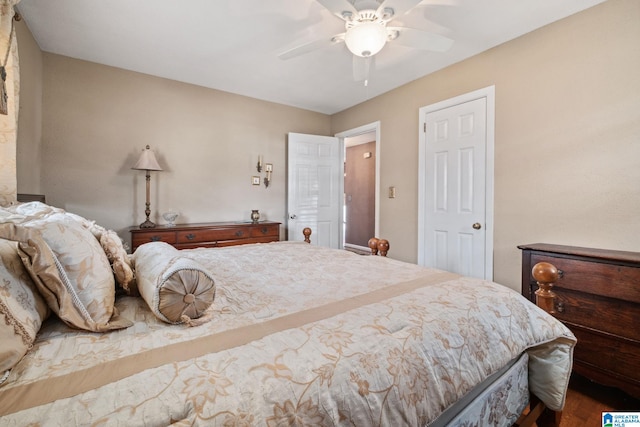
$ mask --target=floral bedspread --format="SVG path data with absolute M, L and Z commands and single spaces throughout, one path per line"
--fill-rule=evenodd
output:
M 200 326 L 169 325 L 155 318 L 142 298 L 122 297 L 116 302 L 121 315 L 135 322 L 131 328 L 102 334 L 73 330 L 52 318 L 45 324 L 32 351 L 11 372 L 10 377 L 0 389 L 0 425 L 144 425 L 148 426 L 181 425 L 260 426 L 293 425 L 395 426 L 428 424 L 480 382 L 525 351 L 529 354 L 529 385 L 553 410 L 563 407 L 576 338 L 563 325 L 512 290 L 496 284 L 375 256 L 362 256 L 301 243 L 279 242 L 235 247 L 181 251 L 207 267 L 217 281 L 211 321 Z

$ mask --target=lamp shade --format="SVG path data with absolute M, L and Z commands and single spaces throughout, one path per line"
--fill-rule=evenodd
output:
M 345 37 L 345 42 L 349 50 L 354 54 L 361 57 L 367 57 L 372 56 L 379 52 L 384 46 L 388 37 L 386 28 L 378 22 L 370 21 L 365 21 L 347 30 Z
M 142 152 L 136 164 L 131 169 L 138 170 L 145 170 L 162 171 L 162 169 L 158 163 L 155 156 L 154 152 L 151 150 L 148 144 Z

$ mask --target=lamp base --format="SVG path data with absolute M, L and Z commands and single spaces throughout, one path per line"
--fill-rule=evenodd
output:
M 156 226 L 156 224 L 152 222 L 148 219 L 147 220 L 138 226 L 141 228 L 155 228 Z

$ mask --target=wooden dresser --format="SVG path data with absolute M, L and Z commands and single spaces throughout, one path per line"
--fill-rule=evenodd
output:
M 275 222 L 262 221 L 257 223 L 247 222 L 227 222 L 180 224 L 173 226 L 159 225 L 154 228 L 144 228 L 134 227 L 130 229 L 132 245 L 132 251 L 142 244 L 157 241 L 162 241 L 170 244 L 178 249 L 187 249 L 199 247 L 216 247 L 238 245 L 252 243 L 265 243 L 279 240 L 280 222 Z
M 559 277 L 553 289 L 556 294 L 554 315 L 571 329 L 578 339 L 574 354 L 574 371 L 599 383 L 620 388 L 636 398 L 640 398 L 640 253 L 544 244 L 531 244 L 518 246 L 522 251 L 522 294 L 533 301 L 538 287 L 531 274 L 532 268 L 537 262 L 548 262 L 558 269 Z

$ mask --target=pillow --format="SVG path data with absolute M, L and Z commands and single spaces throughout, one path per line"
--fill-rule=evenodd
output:
M 50 313 L 46 303 L 40 294 L 24 266 L 18 253 L 18 244 L 4 239 L 0 239 L 0 343 L 0 377 L 3 372 L 12 368 L 27 352 L 31 348 L 42 323 Z
M 164 242 L 150 242 L 138 247 L 133 255 L 136 272 L 136 280 L 139 292 L 153 313 L 162 321 L 175 324 L 186 323 L 191 326 L 196 326 L 211 319 L 207 316 L 202 317 L 205 312 L 213 303 L 215 295 L 215 282 L 213 276 L 201 265 L 195 260 L 182 256 L 179 250 Z M 200 321 L 193 321 L 201 317 Z
M 20 255 L 24 264 L 50 308 L 69 326 L 90 331 L 100 332 L 132 326 L 130 321 L 120 318 L 114 306 L 115 294 L 114 277 L 108 260 L 99 243 L 91 233 L 81 224 L 62 211 L 51 213 L 43 217 L 0 225 L 0 237 L 19 242 Z
M 130 259 L 123 245 L 121 240 L 115 231 L 111 230 L 105 230 L 101 235 L 99 241 L 110 263 L 115 276 L 116 282 L 125 290 L 128 295 L 139 295 L 135 285 L 134 276 Z
M 97 224 L 93 220 L 89 220 L 79 215 L 39 202 L 28 202 L 7 207 L 3 215 L 7 218 L 7 222 L 21 222 L 27 219 L 34 220 L 45 220 L 56 214 L 66 215 L 76 221 L 89 231 L 98 241 L 102 247 L 110 263 L 117 282 L 130 295 L 138 295 L 135 288 L 134 275 L 129 259 L 120 239 L 114 231 L 105 228 Z M 10 217 L 6 215 L 14 214 Z

